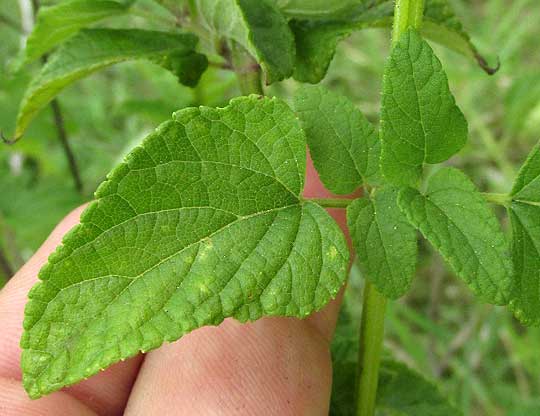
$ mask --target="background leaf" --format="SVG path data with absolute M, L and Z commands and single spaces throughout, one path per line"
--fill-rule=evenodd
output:
M 394 47 L 385 68 L 383 82 L 383 91 L 381 115 L 381 135 L 382 145 L 381 166 L 384 176 L 393 184 L 415 186 L 422 177 L 424 163 L 435 164 L 446 160 L 462 148 L 467 139 L 467 124 L 449 89 L 446 75 L 438 59 L 431 48 L 414 29 L 409 29 L 399 40 Z
M 393 299 L 398 298 L 407 292 L 415 273 L 417 256 L 417 241 L 415 228 L 410 225 L 406 217 L 401 211 L 397 204 L 398 188 L 386 187 L 374 190 L 371 196 L 369 196 L 355 200 L 347 209 L 347 222 L 358 259 L 365 271 L 366 278 L 370 280 L 384 296 Z
M 135 0 L 70 0 L 63 1 L 55 5 L 41 7 L 38 12 L 36 24 L 32 32 L 27 39 L 25 53 L 25 63 L 36 59 L 48 52 L 54 47 L 58 45 L 71 36 L 75 34 L 81 29 L 91 24 L 112 16 L 120 15 L 126 12 Z
M 436 384 L 429 380 L 421 373 L 400 362 L 389 357 L 393 355 L 386 351 L 380 367 L 376 406 L 376 416 L 455 416 L 464 414 L 453 405 L 447 395 L 442 393 Z M 358 341 L 355 335 L 359 326 L 356 315 L 351 309 L 355 300 L 350 297 L 346 297 L 345 304 L 340 311 L 336 332 L 332 344 L 333 374 L 333 381 L 330 412 L 329 416 L 355 416 L 355 411 L 354 407 L 355 385 L 358 350 Z M 347 291 L 351 290 L 349 285 Z
M 382 361 L 379 377 L 379 381 L 377 397 L 377 407 L 382 410 L 394 411 L 396 415 L 419 416 L 457 416 L 463 414 L 458 409 L 454 407 L 440 391 L 436 385 L 417 372 L 409 368 L 405 365 L 399 362 L 387 359 Z
M 270 0 L 195 0 L 198 19 L 199 24 L 215 37 L 233 40 L 246 49 L 256 60 L 264 71 L 266 83 L 270 84 L 291 76 L 293 70 L 295 49 L 293 36 L 284 17 Z M 221 45 L 217 44 L 215 49 L 220 49 Z
M 225 109 L 189 108 L 175 114 L 173 120 L 163 124 L 126 158 L 126 162 L 118 166 L 96 192 L 96 199 L 81 216 L 81 223 L 69 232 L 60 246 L 40 272 L 41 282 L 31 290 L 25 313 L 22 362 L 24 387 L 34 398 L 78 381 L 121 359 L 158 347 L 165 341 L 173 341 L 192 330 L 205 325 L 216 325 L 229 316 L 245 321 L 271 315 L 304 317 L 323 306 L 336 295 L 346 276 L 348 252 L 344 237 L 334 220 L 317 204 L 300 202 L 305 170 L 305 138 L 292 111 L 281 101 L 253 96 L 235 99 Z
M 498 305 L 506 304 L 510 301 L 513 283 L 513 268 L 508 245 L 497 219 L 466 175 L 453 168 L 443 168 L 429 179 L 427 191 L 424 195 L 412 188 L 401 190 L 399 198 L 399 205 L 405 212 L 410 222 L 415 225 L 441 254 L 457 275 L 467 283 L 475 295 L 483 301 Z
M 64 88 L 77 80 L 89 75 L 98 70 L 116 63 L 137 59 L 148 59 L 161 64 L 168 68 L 173 69 L 176 75 L 181 76 L 180 80 L 192 85 L 206 67 L 205 59 L 199 60 L 198 64 L 194 66 L 189 62 L 190 67 L 186 70 L 181 69 L 182 58 L 187 57 L 193 58 L 197 38 L 190 34 L 174 34 L 165 32 L 149 31 L 137 29 L 85 29 L 71 39 L 52 55 L 39 74 L 30 85 L 22 101 L 18 116 L 15 137 L 21 137 L 32 119 L 45 106 Z
M 357 6 L 363 2 L 363 0 L 272 0 L 286 16 L 297 18 L 317 19 L 343 17 L 349 12 L 351 7 Z
M 391 28 L 394 6 L 394 0 L 372 0 L 361 2 L 355 7 L 349 7 L 343 15 L 330 16 L 325 20 L 300 18 L 291 20 L 291 27 L 295 36 L 297 52 L 294 78 L 303 82 L 317 83 L 322 80 L 335 53 L 337 44 L 353 32 L 369 28 Z M 497 69 L 489 68 L 485 58 L 481 56 L 449 4 L 447 0 L 426 0 L 422 34 L 427 38 L 474 60 L 485 70 L 489 73 L 493 73 Z M 287 6 L 283 5 L 282 10 L 293 17 L 301 17 L 287 11 Z
M 322 181 L 326 188 L 337 194 L 349 194 L 365 183 L 375 183 L 379 178 L 380 141 L 373 126 L 354 105 L 345 97 L 330 91 L 323 87 L 305 86 L 296 93 L 294 100 L 296 111 L 306 135 L 312 159 Z

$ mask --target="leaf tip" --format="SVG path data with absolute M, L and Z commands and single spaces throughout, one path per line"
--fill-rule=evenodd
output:
M 18 142 L 23 136 L 21 133 L 15 134 L 16 135 L 12 138 L 9 138 L 5 136 L 3 131 L 0 130 L 0 135 L 2 142 L 8 145 L 12 145 Z
M 485 58 L 477 52 L 475 50 L 474 57 L 481 68 L 485 72 L 489 75 L 493 75 L 498 72 L 501 66 L 501 62 L 499 56 L 497 56 L 497 61 L 495 65 L 496 66 L 490 66 Z

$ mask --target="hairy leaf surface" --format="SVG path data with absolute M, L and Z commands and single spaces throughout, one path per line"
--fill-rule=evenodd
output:
M 421 178 L 424 163 L 435 164 L 446 160 L 462 148 L 467 138 L 467 124 L 448 87 L 448 81 L 440 62 L 430 47 L 414 29 L 409 29 L 400 39 L 395 46 L 385 67 L 384 73 L 381 118 L 381 134 L 382 146 L 381 165 L 384 176 L 393 184 L 415 186 Z
M 71 0 L 64 1 L 52 6 L 45 6 L 40 8 L 37 17 L 36 25 L 27 40 L 25 53 L 26 63 L 38 58 L 63 41 L 76 33 L 81 29 L 100 20 L 125 13 L 134 0 Z
M 44 107 L 66 86 L 107 66 L 128 60 L 147 59 L 162 65 L 173 72 L 179 77 L 179 81 L 193 86 L 207 66 L 206 58 L 194 52 L 197 41 L 196 36 L 189 34 L 175 34 L 163 32 L 134 29 L 85 29 L 68 41 L 53 54 L 30 85 L 23 98 L 17 119 L 15 137 L 22 136 L 28 125 L 38 112 Z
M 335 52 L 338 43 L 355 31 L 370 28 L 390 28 L 392 24 L 394 5 L 394 0 L 372 0 L 363 2 L 355 7 L 349 7 L 346 13 L 340 16 L 330 16 L 326 19 L 316 19 L 289 14 L 285 5 L 283 11 L 296 19 L 291 20 L 291 27 L 295 36 L 297 48 L 296 66 L 294 75 L 297 80 L 305 82 L 318 83 L 325 75 Z M 494 69 L 488 67 L 486 61 L 479 53 L 453 11 L 447 0 L 426 0 L 425 13 L 422 30 L 424 36 L 459 53 L 476 60 L 482 68 L 489 73 L 493 73 Z
M 305 172 L 305 139 L 293 112 L 282 101 L 251 96 L 235 99 L 224 109 L 190 108 L 178 112 L 152 134 L 114 170 L 96 192 L 96 199 L 81 216 L 81 224 L 72 229 L 39 274 L 42 281 L 33 288 L 25 311 L 22 364 L 25 388 L 34 398 L 81 380 L 120 360 L 158 347 L 165 341 L 173 341 L 201 326 L 219 324 L 226 316 L 245 321 L 268 315 L 304 317 L 323 307 L 338 291 L 344 282 L 349 254 L 343 235 L 335 222 L 320 206 L 300 200 Z
M 409 219 L 437 249 L 459 277 L 467 283 L 476 296 L 487 302 L 499 305 L 506 304 L 510 301 L 513 282 L 513 268 L 508 245 L 497 219 L 471 181 L 459 170 L 452 168 L 443 168 L 429 179 L 427 192 L 423 194 L 411 187 L 400 192 L 399 204 Z
M 292 75 L 295 51 L 293 35 L 289 28 L 285 18 L 270 0 L 193 0 L 197 7 L 198 20 L 205 29 L 221 38 L 230 39 L 241 45 L 257 60 L 264 72 L 267 85 L 283 79 Z
M 520 321 L 527 325 L 540 325 L 540 143 L 533 150 L 517 176 L 511 195 L 512 202 L 508 210 L 512 226 L 512 252 L 515 270 L 515 285 L 510 306 Z
M 366 272 L 365 277 L 370 279 L 380 292 L 388 298 L 395 299 L 406 293 L 409 288 L 414 276 L 417 257 L 417 245 L 416 230 L 408 221 L 406 216 L 401 211 L 397 204 L 398 189 L 391 187 L 384 187 L 374 191 L 373 195 L 355 200 L 347 209 L 347 221 L 353 243 L 359 260 Z
M 328 189 L 337 194 L 347 194 L 352 192 L 364 183 L 371 183 L 376 182 L 379 176 L 380 141 L 374 127 L 356 107 L 345 97 L 330 91 L 323 87 L 307 86 L 300 89 L 295 96 L 294 102 L 302 127 L 305 132 L 313 161 L 323 183 Z

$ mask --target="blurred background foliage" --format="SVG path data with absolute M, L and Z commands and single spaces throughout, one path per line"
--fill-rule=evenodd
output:
M 121 64 L 77 83 L 58 96 L 69 140 L 78 164 L 83 184 L 82 192 L 76 192 L 50 108 L 39 115 L 21 141 L 14 145 L 0 145 L 0 281 L 4 281 L 28 259 L 44 240 L 58 221 L 71 210 L 91 198 L 92 193 L 111 168 L 147 134 L 175 110 L 192 105 L 222 106 L 239 93 L 234 74 L 211 67 L 194 90 L 179 85 L 172 74 L 155 65 L 141 62 Z M 540 328 L 523 328 L 506 309 L 478 304 L 460 281 L 448 274 L 441 260 L 427 244 L 421 243 L 421 258 L 413 290 L 398 302 L 391 303 L 388 314 L 385 347 L 400 359 L 429 378 L 439 381 L 442 389 L 466 415 L 540 415 Z M 540 138 L 540 7 L 538 0 L 452 0 L 454 9 L 480 50 L 494 64 L 499 58 L 502 68 L 493 76 L 488 76 L 473 63 L 454 53 L 433 45 L 447 71 L 451 88 L 469 123 L 470 139 L 466 148 L 450 161 L 470 174 L 481 189 L 492 192 L 508 192 L 516 171 L 530 149 Z M 382 70 L 389 48 L 389 32 L 384 30 L 368 30 L 357 33 L 341 44 L 324 83 L 352 99 L 372 122 L 378 123 Z M 41 64 L 36 63 L 15 74 L 8 71 L 23 44 L 29 17 L 19 5 L 28 1 L 0 0 L 0 128 L 7 133 L 13 131 L 18 105 L 28 83 Z M 104 25 L 114 27 L 174 28 L 176 21 L 152 0 L 139 0 L 130 15 L 107 20 Z M 353 268 L 345 309 L 351 313 L 353 321 L 358 317 L 362 280 L 358 268 Z M 297 86 L 294 81 L 285 81 L 269 88 L 267 92 L 288 99 Z M 337 340 L 356 335 L 345 329 L 338 332 Z

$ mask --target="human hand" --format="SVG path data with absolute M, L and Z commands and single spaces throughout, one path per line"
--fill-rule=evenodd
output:
M 37 281 L 38 271 L 61 240 L 62 236 L 77 223 L 84 206 L 72 212 L 60 223 L 33 257 L 10 281 L 0 293 L 0 326 L 2 333 L 0 340 L 0 414 L 4 416 L 25 416 L 148 415 L 295 415 L 328 415 L 331 387 L 331 360 L 329 346 L 335 326 L 341 295 L 321 311 L 303 320 L 292 318 L 265 318 L 243 325 L 229 318 L 217 327 L 204 327 L 184 336 L 178 341 L 117 364 L 87 380 L 32 402 L 22 387 L 21 378 L 19 341 L 22 331 L 23 313 L 28 291 Z M 310 197 L 328 197 L 310 162 L 305 194 Z M 345 230 L 345 214 L 343 210 L 330 210 L 333 217 Z

